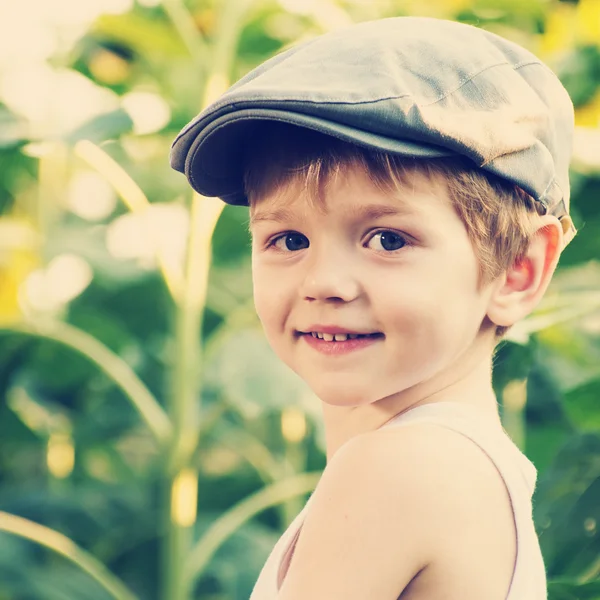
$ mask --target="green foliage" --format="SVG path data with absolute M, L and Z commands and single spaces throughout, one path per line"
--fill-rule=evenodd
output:
M 36 88 L 16 102 L 6 82 L 15 81 L 10 61 L 0 61 L 0 155 L 0 438 L 0 600 L 103 600 L 109 598 L 247 600 L 259 571 L 278 536 L 298 512 L 324 464 L 324 439 L 318 403 L 302 382 L 277 360 L 263 337 L 253 309 L 246 210 L 227 206 L 220 215 L 210 203 L 191 198 L 186 181 L 168 167 L 168 150 L 175 133 L 199 111 L 214 86 L 230 81 L 293 42 L 354 21 L 404 14 L 424 14 L 454 18 L 491 29 L 539 51 L 560 74 L 578 110 L 578 123 L 600 137 L 600 52 L 586 14 L 597 0 L 576 3 L 500 0 L 365 3 L 352 0 L 309 3 L 294 13 L 268 1 L 164 0 L 159 3 L 139 2 L 121 14 L 100 14 L 71 40 L 64 22 L 51 31 L 59 41 L 45 61 L 29 57 L 36 68 L 46 64 L 52 94 Z M 548 571 L 550 600 L 600 600 L 600 295 L 600 156 L 579 152 L 573 164 L 572 212 L 580 233 L 564 252 L 559 270 L 543 304 L 497 351 L 493 384 L 500 401 L 511 382 L 527 379 L 527 405 L 515 413 L 504 405 L 506 420 L 519 428 L 512 432 L 539 470 L 534 514 Z M 298 409 L 306 421 L 306 433 L 300 443 L 285 437 L 281 417 Z M 207 261 L 208 234 L 199 225 L 215 221 L 211 261 Z M 56 260 L 76 256 L 61 272 Z M 203 210 L 204 221 L 189 219 L 195 209 Z

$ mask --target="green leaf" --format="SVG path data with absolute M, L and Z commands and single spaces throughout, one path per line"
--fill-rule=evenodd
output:
M 91 335 L 66 323 L 58 321 L 21 321 L 3 325 L 0 329 L 1 334 L 19 333 L 51 340 L 68 347 L 87 359 L 101 369 L 108 377 L 118 385 L 126 397 L 137 409 L 158 442 L 162 443 L 170 437 L 172 425 L 169 417 L 156 399 L 137 375 L 126 362 Z
M 261 413 L 274 409 L 279 409 L 289 405 L 297 406 L 302 403 L 302 397 L 307 395 L 308 390 L 306 384 L 294 373 L 278 359 L 262 333 L 256 328 L 227 332 L 220 341 L 218 346 L 207 360 L 205 385 L 220 389 L 224 394 L 246 418 L 257 418 Z
M 248 230 L 248 224 L 249 216 L 247 207 L 226 206 L 223 211 L 215 229 L 212 243 L 213 263 L 216 268 L 225 265 L 230 265 L 233 263 L 238 263 L 250 256 L 251 240 Z
M 541 474 L 549 467 L 559 450 L 573 433 L 573 426 L 565 412 L 563 396 L 560 390 L 554 374 L 539 355 L 539 344 L 535 343 L 535 360 L 527 381 L 527 403 L 525 408 L 527 427 L 526 431 L 525 450 L 527 455 Z
M 557 571 L 567 577 L 586 578 L 590 570 L 597 574 L 599 569 L 598 560 L 600 556 L 600 536 L 597 528 L 600 523 L 600 475 L 580 496 L 564 519 L 564 529 L 562 537 L 564 545 L 563 550 L 556 558 L 553 567 Z
M 16 146 L 21 145 L 27 142 L 27 125 L 25 121 L 17 117 L 5 107 L 0 104 L 0 149 L 10 148 Z
M 588 434 L 577 434 L 570 437 L 568 441 L 561 449 L 550 467 L 544 473 L 539 480 L 534 503 L 535 521 L 539 526 L 540 541 L 549 576 L 555 577 L 579 575 L 585 572 L 600 552 L 598 546 L 599 536 L 586 528 L 594 525 L 592 521 L 586 522 L 587 518 L 600 522 L 598 511 L 600 506 L 600 435 Z M 594 545 L 597 549 L 595 557 L 593 553 Z
M 97 143 L 110 139 L 118 138 L 121 134 L 131 131 L 133 124 L 132 120 L 126 111 L 119 109 L 114 111 L 97 116 L 68 134 L 65 138 L 66 142 L 72 145 L 81 140 L 88 140 Z
M 566 393 L 564 405 L 565 410 L 572 422 L 582 431 L 600 431 L 600 379 L 596 379 L 573 389 Z
M 576 107 L 583 105 L 587 102 L 592 99 L 598 88 L 598 81 L 597 77 L 600 67 L 600 50 L 595 46 L 587 46 L 574 49 L 566 55 L 559 63 L 554 66 L 561 81 L 567 90 L 573 102 Z
M 30 584 L 32 597 L 47 600 L 100 600 L 109 600 L 112 596 L 93 582 L 88 577 L 69 565 L 60 564 L 56 561 L 51 561 L 50 564 L 29 569 L 27 578 Z
M 105 39 L 121 42 L 138 54 L 146 58 L 159 58 L 161 62 L 179 56 L 187 56 L 187 50 L 181 39 L 175 33 L 166 20 L 152 19 L 140 13 L 131 12 L 120 15 L 105 14 L 96 21 L 92 34 Z
M 548 600 L 600 600 L 600 580 L 583 584 L 579 584 L 568 581 L 550 581 L 548 584 Z
M 203 593 L 208 593 L 208 582 L 216 579 L 220 588 L 228 598 L 249 598 L 261 569 L 282 532 L 255 521 L 244 524 L 224 543 L 207 566 L 203 577 L 198 584 L 196 598 L 204 598 Z M 201 518 L 199 525 L 201 530 L 206 530 L 219 514 L 206 512 Z
M 117 600 L 137 600 L 135 595 L 99 561 L 92 555 L 76 545 L 67 537 L 56 531 L 23 518 L 0 511 L 0 530 L 29 540 L 55 552 L 73 563 L 104 588 Z

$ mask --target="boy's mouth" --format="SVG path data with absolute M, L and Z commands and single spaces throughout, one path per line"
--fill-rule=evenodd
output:
M 305 335 L 309 335 L 315 338 L 323 340 L 327 342 L 342 342 L 350 339 L 373 338 L 381 338 L 385 336 L 381 332 L 365 333 L 335 332 L 321 331 L 312 331 L 304 332 L 300 331 L 296 333 L 300 336 Z

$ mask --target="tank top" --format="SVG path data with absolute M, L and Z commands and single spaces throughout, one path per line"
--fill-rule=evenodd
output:
M 415 407 L 392 418 L 380 428 L 399 427 L 421 422 L 433 423 L 453 430 L 469 438 L 486 453 L 501 474 L 509 494 L 516 528 L 517 546 L 516 558 L 510 586 L 506 600 L 547 600 L 546 572 L 532 516 L 532 498 L 536 483 L 537 471 L 534 465 L 518 448 L 501 425 L 483 417 L 476 408 L 456 402 L 438 402 Z M 311 501 L 311 495 L 301 511 L 278 540 L 262 569 L 255 584 L 250 600 L 276 600 L 283 575 L 291 559 L 303 522 Z

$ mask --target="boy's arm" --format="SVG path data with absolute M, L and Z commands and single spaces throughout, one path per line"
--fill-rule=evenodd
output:
M 412 425 L 401 429 L 363 434 L 347 442 L 331 459 L 313 495 L 288 573 L 278 596 L 279 600 L 363 600 L 367 599 L 396 600 L 414 577 L 444 553 L 470 570 L 480 562 L 470 555 L 480 542 L 489 546 L 490 529 L 481 525 L 497 516 L 498 501 L 489 495 L 498 495 L 498 475 L 489 459 L 470 441 L 454 432 L 430 425 Z M 507 528 L 505 521 L 495 526 Z M 477 539 L 487 535 L 487 541 Z

